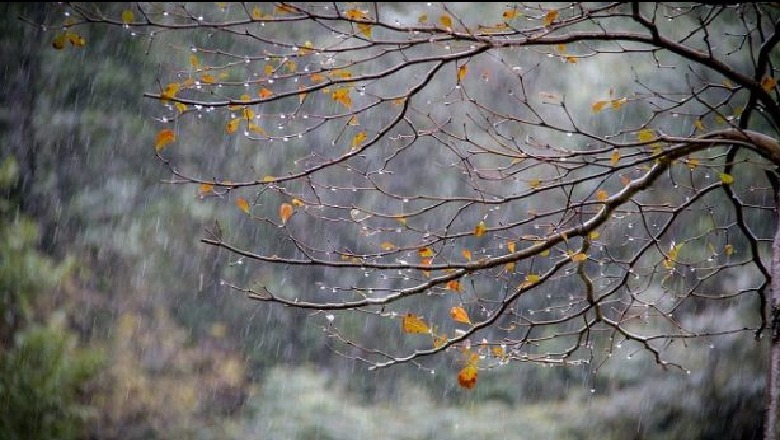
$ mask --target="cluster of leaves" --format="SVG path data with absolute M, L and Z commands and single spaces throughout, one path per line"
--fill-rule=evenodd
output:
M 225 4 L 221 19 L 210 19 L 209 10 L 176 5 L 136 6 L 144 19 L 127 10 L 118 19 L 86 7 L 74 7 L 76 21 L 122 25 L 151 38 L 159 28 L 197 32 L 204 27 L 234 42 L 229 51 L 208 42 L 188 48 L 186 68 L 170 72 L 174 80 L 148 95 L 161 101 L 166 127 L 159 131 L 153 148 L 177 184 L 196 184 L 199 196 L 233 204 L 261 227 L 277 227 L 284 245 L 275 251 L 249 251 L 253 246 L 215 230 L 203 241 L 259 263 L 340 270 L 339 280 L 322 282 L 314 293 L 288 298 L 274 284 L 227 281 L 223 284 L 253 299 L 324 312 L 324 332 L 362 354 L 355 358 L 376 368 L 410 361 L 421 367 L 425 356 L 456 349 L 466 360 L 456 379 L 462 387 L 473 389 L 478 370 L 510 361 L 562 364 L 602 362 L 624 342 L 645 351 L 663 366 L 662 349 L 677 340 L 765 329 L 766 317 L 761 308 L 760 324 L 708 331 L 684 328 L 674 315 L 689 304 L 757 293 L 765 309 L 768 275 L 764 261 L 769 189 L 761 174 L 743 170 L 770 169 L 780 157 L 764 134 L 780 116 L 774 72 L 767 62 L 773 44 L 766 44 L 761 28 L 779 15 L 773 6 L 571 5 L 564 9 L 526 5 L 506 7 L 476 23 L 468 13 L 448 4 L 399 11 L 393 6 L 302 5 L 282 3 L 269 14 L 260 7 Z M 239 176 L 224 176 L 219 169 L 185 169 L 176 165 L 177 152 L 167 150 L 206 114 L 221 118 L 227 143 L 259 146 L 285 158 L 276 170 L 269 151 L 264 173 L 249 165 Z M 428 334 L 433 341 L 405 356 L 362 344 L 358 332 L 344 332 L 329 311 L 357 312 L 380 322 L 401 320 L 401 334 Z M 616 53 L 635 66 L 630 77 L 608 81 L 593 79 L 606 93 L 567 90 L 550 72 L 568 69 L 563 75 L 583 75 L 590 68 L 602 69 Z M 756 44 L 751 75 L 741 74 L 744 52 L 711 47 L 709 30 L 730 29 Z M 752 282 L 734 292 L 719 291 L 717 284 L 748 268 Z M 751 123 L 750 114 L 761 113 L 769 124 Z M 691 71 L 687 85 L 678 80 L 684 67 Z M 713 207 L 725 200 L 729 209 L 716 215 Z M 496 360 L 487 367 L 478 365 L 481 357 Z M 285 27 L 296 27 L 295 33 L 275 34 Z

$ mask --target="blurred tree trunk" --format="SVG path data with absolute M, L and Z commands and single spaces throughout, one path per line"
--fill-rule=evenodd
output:
M 780 408 L 780 195 L 776 178 L 774 182 L 775 200 L 775 209 L 777 218 L 776 231 L 772 247 L 771 286 L 771 295 L 770 299 L 771 311 L 771 334 L 767 384 L 767 411 L 764 423 L 765 427 L 764 436 L 765 440 L 774 440 L 778 438 L 778 412 Z

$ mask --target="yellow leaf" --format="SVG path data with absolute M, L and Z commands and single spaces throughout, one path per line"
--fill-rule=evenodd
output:
M 332 95 L 332 99 L 344 105 L 347 109 L 351 109 L 352 105 L 349 88 L 341 88 L 333 91 Z
M 422 318 L 416 316 L 412 314 L 406 314 L 402 319 L 402 331 L 406 333 L 413 334 L 427 334 L 431 332 L 429 328 Z
M 287 203 L 282 203 L 280 206 L 279 211 L 279 215 L 283 224 L 287 224 L 286 223 L 293 214 L 293 207 L 291 204 Z
M 175 141 L 175 133 L 170 129 L 166 128 L 161 130 L 157 134 L 155 142 L 155 148 L 156 152 L 160 152 L 164 149 L 166 145 Z
M 207 84 L 214 83 L 216 80 L 213 76 L 209 74 L 206 74 L 202 76 L 201 79 L 202 82 Z
M 240 120 L 238 119 L 232 119 L 227 123 L 226 128 L 226 130 L 227 134 L 231 134 L 235 133 L 238 129 L 240 124 Z
M 461 252 L 462 256 L 468 261 L 471 261 L 472 259 L 472 255 L 469 249 L 463 249 Z
M 532 286 L 539 282 L 541 278 L 540 275 L 536 274 L 527 274 L 524 281 L 520 286 L 522 288 L 527 288 Z
M 614 109 L 620 109 L 625 102 L 627 102 L 627 97 L 622 97 L 624 98 L 612 100 L 611 103 L 611 108 Z
M 637 133 L 637 137 L 639 141 L 645 143 L 654 141 L 656 138 L 654 131 L 652 129 L 644 128 L 646 129 L 642 129 Z
M 688 158 L 687 163 L 688 166 L 690 170 L 694 170 L 699 164 L 699 163 L 698 159 L 692 158 Z
M 331 72 L 332 76 L 336 78 L 347 79 L 352 77 L 352 73 L 350 71 L 343 69 L 336 69 Z
M 289 60 L 284 63 L 284 66 L 290 74 L 296 72 L 297 68 L 297 64 L 293 61 L 291 60 Z
M 262 87 L 258 93 L 258 94 L 261 98 L 266 99 L 273 95 L 273 92 L 267 88 L 263 87 L 263 89 Z
M 212 184 L 204 183 L 199 185 L 199 193 L 203 194 L 207 194 L 213 192 L 213 188 L 214 188 Z
M 295 207 L 301 207 L 305 205 L 305 203 L 301 200 L 297 198 L 293 198 L 291 201 L 292 206 Z
M 545 26 L 549 26 L 555 21 L 559 14 L 559 11 L 555 9 L 548 11 L 543 18 L 543 25 Z
M 247 127 L 249 131 L 259 135 L 264 135 L 266 134 L 265 130 L 256 124 L 250 122 Z
M 464 323 L 471 324 L 470 319 L 465 309 L 461 306 L 456 306 L 451 308 L 450 313 L 451 318 L 456 321 Z
M 666 269 L 671 270 L 674 266 L 677 260 L 678 255 L 681 248 L 683 244 L 679 244 L 672 246 L 662 264 Z
M 255 6 L 252 11 L 251 16 L 253 20 L 261 20 L 265 17 L 261 9 L 257 6 Z
M 56 35 L 52 42 L 52 47 L 57 50 L 61 50 L 64 49 L 67 41 L 67 37 L 63 34 L 58 34 L 60 35 Z
M 366 11 L 363 11 L 355 9 L 350 9 L 345 12 L 345 16 L 350 20 L 364 20 L 368 18 Z
M 284 4 L 280 4 L 275 7 L 275 12 L 283 15 L 288 13 L 292 13 L 296 12 L 296 8 L 295 7 Z
M 452 20 L 450 16 L 448 15 L 441 15 L 439 19 L 439 20 L 441 24 L 444 28 L 451 28 L 452 26 Z
M 474 388 L 476 384 L 478 374 L 478 370 L 476 366 L 470 364 L 461 369 L 457 378 L 459 385 L 464 388 L 470 390 Z
M 270 76 L 274 73 L 275 69 L 273 66 L 269 65 L 265 65 L 264 70 L 265 76 Z
M 430 258 L 434 256 L 433 250 L 431 248 L 425 247 L 418 250 L 418 252 L 419 256 L 423 258 Z
M 569 256 L 573 262 L 580 262 L 584 261 L 588 259 L 587 255 L 583 253 L 575 253 Z
M 507 251 L 511 253 L 514 253 L 516 249 L 516 247 L 515 242 L 510 240 L 511 241 L 507 241 Z
M 236 201 L 236 205 L 238 206 L 240 210 L 247 214 L 251 213 L 250 212 L 250 206 L 248 202 L 243 198 L 238 198 Z
M 729 244 L 726 244 L 724 247 L 724 251 L 725 255 L 729 256 L 733 254 L 734 252 L 734 250 L 733 245 Z
M 195 80 L 192 78 L 188 78 L 183 81 L 182 80 L 181 87 L 184 88 L 188 88 L 193 86 L 194 84 L 195 86 Z
M 406 216 L 402 215 L 397 215 L 393 217 L 397 220 L 396 221 L 405 226 L 407 225 L 407 220 Z
M 127 9 L 122 11 L 121 16 L 122 21 L 124 24 L 128 24 L 133 22 L 134 20 L 134 14 L 132 10 Z
M 504 359 L 507 357 L 504 348 L 500 346 L 496 346 L 491 349 L 491 354 L 496 358 L 500 359 Z
M 609 195 L 606 190 L 600 189 L 595 194 L 597 201 L 603 202 L 607 200 L 609 197 Z
M 360 145 L 367 139 L 367 135 L 365 131 L 360 131 L 362 132 L 357 133 L 352 140 L 351 145 L 352 150 L 357 150 Z
M 445 288 L 448 290 L 452 290 L 458 292 L 459 292 L 463 289 L 459 280 L 451 280 L 446 283 L 446 284 Z
M 697 130 L 704 131 L 705 129 L 705 127 L 701 119 L 700 118 L 696 118 L 694 122 L 694 126 Z
M 605 107 L 608 102 L 609 101 L 599 100 L 601 101 L 596 101 L 591 107 L 593 112 L 599 113 L 597 112 L 599 112 Z
M 428 16 L 427 14 L 423 14 L 418 17 L 418 23 L 422 24 L 427 22 L 428 20 Z
M 388 251 L 392 250 L 396 248 L 395 244 L 392 243 L 388 241 L 385 241 L 380 244 L 380 248 L 383 250 Z
M 515 264 L 514 262 L 510 262 L 505 265 L 505 269 L 507 273 L 511 273 L 514 272 L 515 268 Z
M 180 102 L 177 102 L 174 104 L 175 108 L 180 112 L 178 113 L 183 113 L 185 112 L 187 108 L 186 105 Z
M 273 176 L 267 175 L 263 177 L 262 182 L 266 183 L 273 182 L 277 179 Z
M 600 233 L 597 231 L 592 231 L 588 234 L 588 238 L 592 240 L 595 240 L 599 238 L 600 237 Z
M 507 9 L 503 11 L 502 16 L 504 20 L 508 21 L 512 20 L 516 18 L 518 14 L 517 8 L 516 7 L 511 9 Z
M 434 335 L 433 342 L 433 349 L 437 349 L 444 346 L 447 342 L 447 337 L 446 333 L 441 335 Z
M 577 62 L 577 57 L 570 55 L 566 56 L 565 57 L 566 61 L 571 64 L 576 64 Z
M 180 86 L 178 83 L 172 82 L 171 82 L 164 88 L 161 94 L 162 98 L 169 99 L 175 97 L 176 93 L 180 90 Z
M 762 79 L 761 84 L 762 88 L 766 91 L 769 92 L 773 91 L 777 84 L 777 82 L 775 78 L 768 76 L 766 76 Z
M 480 221 L 475 227 L 473 233 L 476 237 L 481 237 L 487 229 L 485 224 L 484 221 Z
M 252 109 L 248 108 L 244 108 L 243 111 L 243 118 L 249 121 L 251 121 L 254 117 L 254 113 Z
M 613 166 L 617 165 L 619 163 L 621 156 L 620 152 L 618 150 L 614 150 L 610 157 L 610 165 Z
M 191 55 L 190 56 L 190 63 L 192 67 L 197 69 L 200 65 L 200 62 L 197 56 L 193 54 Z
M 356 115 L 354 115 L 349 119 L 348 124 L 348 125 L 353 126 L 358 126 L 360 125 Z
M 367 38 L 371 38 L 372 34 L 372 27 L 370 24 L 364 23 L 358 23 L 357 26 L 358 32 Z
M 86 40 L 84 38 L 77 34 L 72 32 L 67 32 L 66 31 L 65 36 L 72 46 L 77 47 L 82 47 L 86 44 Z
M 317 82 L 321 82 L 325 80 L 325 78 L 322 74 L 316 73 L 312 73 L 309 77 L 311 81 L 317 83 Z
M 529 185 L 532 189 L 536 189 L 540 187 L 542 183 L 540 179 L 531 179 L 533 180 L 529 181 Z
M 466 75 L 467 71 L 467 65 L 463 63 L 458 69 L 457 73 L 457 77 L 458 83 L 462 82 Z
M 730 185 L 734 183 L 734 178 L 732 175 L 724 173 L 720 173 L 720 180 L 726 185 Z

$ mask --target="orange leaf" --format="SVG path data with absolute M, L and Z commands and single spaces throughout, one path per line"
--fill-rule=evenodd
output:
M 777 83 L 776 79 L 772 77 L 768 76 L 766 76 L 761 80 L 761 85 L 764 90 L 768 92 L 771 92 L 776 87 Z
M 599 112 L 605 107 L 608 102 L 609 101 L 599 100 L 601 101 L 596 101 L 591 107 L 593 112 Z
M 450 16 L 448 15 L 441 15 L 439 20 L 443 27 L 447 28 L 451 28 L 452 26 L 452 20 Z
M 213 188 L 214 188 L 212 184 L 204 183 L 199 185 L 199 192 L 202 194 L 207 194 L 213 192 Z
M 456 321 L 464 323 L 471 324 L 470 319 L 465 309 L 461 306 L 456 306 L 451 308 L 450 313 L 451 318 Z
M 352 140 L 352 150 L 357 150 L 361 143 L 362 144 L 367 139 L 367 135 L 365 131 L 362 131 L 357 134 L 356 134 Z
M 238 129 L 240 124 L 240 120 L 238 119 L 231 119 L 226 126 L 226 131 L 228 134 L 232 134 L 236 132 Z
M 161 130 L 156 136 L 155 147 L 156 152 L 160 152 L 164 149 L 166 145 L 175 141 L 175 133 L 170 129 L 165 128 Z
M 618 150 L 614 150 L 610 157 L 610 165 L 613 166 L 617 165 L 619 163 L 621 156 L 619 151 Z
M 429 328 L 422 318 L 416 316 L 412 314 L 406 314 L 402 319 L 402 331 L 406 333 L 413 334 L 427 334 L 431 332 Z
M 476 384 L 478 373 L 477 367 L 470 364 L 461 369 L 457 378 L 459 385 L 464 388 L 470 390 L 474 388 Z
M 574 262 L 581 262 L 587 260 L 588 256 L 586 254 L 582 253 L 575 253 L 570 255 L 571 260 Z
M 388 251 L 392 250 L 396 248 L 395 244 L 392 243 L 388 241 L 383 241 L 385 242 L 380 243 L 380 248 L 383 250 Z
M 418 250 L 419 256 L 423 258 L 432 258 L 434 255 L 432 248 L 425 247 Z
M 284 204 L 281 204 L 279 209 L 279 213 L 282 223 L 282 224 L 286 224 L 287 220 L 293 215 L 293 207 L 291 204 L 287 203 L 282 203 Z
M 350 95 L 350 89 L 345 87 L 346 88 L 341 88 L 333 91 L 332 95 L 332 99 L 344 105 L 347 109 L 351 109 L 352 103 Z
M 458 69 L 457 75 L 458 83 L 462 82 L 465 77 L 467 73 L 467 65 L 463 63 Z
M 250 213 L 250 206 L 248 202 L 243 198 L 238 198 L 236 201 L 236 205 L 238 206 L 240 210 L 248 214 Z
M 553 9 L 553 10 L 548 11 L 545 15 L 543 19 L 543 22 L 544 26 L 549 26 L 555 21 L 559 14 L 558 10 Z
M 485 221 L 481 221 L 475 226 L 473 234 L 477 237 L 481 237 L 485 232 L 487 228 L 484 222 Z
M 263 89 L 262 87 L 258 93 L 258 94 L 261 98 L 266 99 L 273 95 L 273 92 L 267 88 L 263 87 Z
M 451 290 L 459 292 L 462 288 L 461 283 L 457 280 L 451 280 L 447 282 L 445 287 L 447 290 Z
M 433 348 L 436 349 L 442 347 L 447 343 L 448 339 L 446 334 L 441 334 L 443 335 L 434 335 L 433 342 Z
M 609 195 L 606 190 L 600 189 L 596 192 L 595 196 L 597 201 L 603 202 L 607 200 L 609 197 Z
M 463 249 L 461 253 L 466 260 L 471 261 L 472 259 L 472 255 L 469 249 Z
M 176 93 L 180 90 L 180 86 L 178 83 L 172 82 L 167 85 L 163 90 L 161 94 L 162 98 L 166 98 L 167 99 L 175 97 Z
M 357 26 L 358 32 L 360 33 L 367 38 L 371 38 L 372 34 L 372 27 L 370 24 L 362 23 L 358 23 Z
M 213 76 L 209 74 L 206 74 L 202 76 L 201 79 L 202 82 L 207 84 L 214 83 L 216 80 Z
M 365 11 L 363 11 L 355 9 L 351 9 L 346 11 L 345 12 L 345 17 L 349 19 L 350 20 L 364 20 L 368 18 L 368 17 Z
M 517 17 L 518 14 L 517 7 L 513 7 L 515 8 L 504 10 L 502 14 L 503 19 L 508 21 L 513 19 Z

